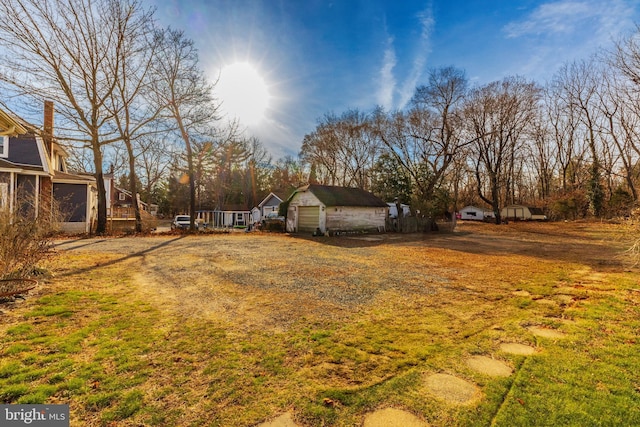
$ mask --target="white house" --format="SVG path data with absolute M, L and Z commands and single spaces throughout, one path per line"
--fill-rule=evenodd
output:
M 262 200 L 258 206 L 260 214 L 260 220 L 264 219 L 270 214 L 275 212 L 277 214 L 279 210 L 279 207 L 283 200 L 278 196 L 272 192 Z
M 250 226 L 252 223 L 252 211 L 248 210 L 242 205 L 228 205 L 212 211 L 201 210 L 196 212 L 197 221 L 203 222 L 215 228 L 244 228 Z
M 296 190 L 288 200 L 286 227 L 287 232 L 313 233 L 319 230 L 322 234 L 328 231 L 384 231 L 386 218 L 388 214 L 388 205 L 376 196 L 362 189 L 310 184 Z
M 539 220 L 543 221 L 548 219 L 541 208 L 531 207 L 523 205 L 510 205 L 503 208 L 501 212 L 502 219 L 513 220 Z

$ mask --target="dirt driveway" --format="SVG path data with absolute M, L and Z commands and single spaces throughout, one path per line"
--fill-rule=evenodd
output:
M 418 301 L 455 313 L 459 296 L 465 294 L 466 317 L 484 316 L 484 322 L 491 322 L 491 302 L 517 291 L 519 284 L 526 283 L 533 270 L 557 269 L 560 261 L 569 276 L 577 274 L 587 277 L 600 271 L 622 270 L 625 241 L 607 238 L 615 226 L 587 223 L 518 223 L 500 226 L 488 224 L 460 223 L 455 233 L 406 235 L 390 234 L 315 238 L 274 234 L 235 233 L 192 236 L 171 235 L 58 241 L 55 248 L 64 251 L 103 254 L 108 263 L 128 263 L 136 272 L 137 291 L 163 309 L 174 311 L 178 316 L 213 318 L 229 323 L 246 331 L 254 328 L 282 330 L 301 319 L 324 321 L 345 320 L 360 310 L 369 310 L 379 302 L 396 301 L 406 307 Z

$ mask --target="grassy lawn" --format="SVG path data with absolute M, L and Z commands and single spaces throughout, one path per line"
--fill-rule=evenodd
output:
M 615 225 L 581 223 L 488 225 L 464 223 L 452 234 L 318 238 L 246 233 L 186 237 L 168 236 L 63 242 L 48 268 L 54 274 L 23 302 L 0 304 L 0 403 L 70 403 L 72 426 L 253 426 L 289 411 L 299 426 L 360 426 L 368 412 L 385 407 L 401 408 L 436 426 L 640 426 L 640 274 L 625 267 L 621 255 L 627 230 Z M 452 402 L 428 387 L 427 378 L 434 374 L 449 374 L 474 386 L 477 395 L 469 402 Z M 471 368 L 467 362 L 472 356 L 486 356 L 508 365 L 514 371 L 509 377 L 494 377 Z M 533 355 L 517 355 L 500 350 L 503 343 L 521 343 L 536 349 Z M 562 337 L 541 337 L 532 326 L 562 333 Z

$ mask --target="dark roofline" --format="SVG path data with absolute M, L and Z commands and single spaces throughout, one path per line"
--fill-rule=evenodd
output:
M 387 203 L 371 193 L 365 190 L 358 188 L 331 186 L 314 184 L 310 184 L 296 190 L 294 194 L 300 192 L 309 191 L 313 194 L 327 207 L 341 206 L 350 207 L 381 207 L 388 208 Z

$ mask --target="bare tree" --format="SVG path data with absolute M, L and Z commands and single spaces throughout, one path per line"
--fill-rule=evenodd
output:
M 306 183 L 311 183 L 307 175 L 305 170 L 299 161 L 290 156 L 285 157 L 277 160 L 269 177 L 269 186 L 273 191 L 281 196 L 289 196 L 293 191 Z
M 576 164 L 581 164 L 583 151 L 578 143 L 579 137 L 579 115 L 571 105 L 564 102 L 563 89 L 563 84 L 557 80 L 552 82 L 545 88 L 544 95 L 544 104 L 545 120 L 548 124 L 549 128 L 549 138 L 553 145 L 553 149 L 559 169 L 558 171 L 561 181 L 561 190 L 566 193 L 571 185 L 572 189 L 576 184 L 575 167 Z
M 541 109 L 536 115 L 531 127 L 532 128 L 531 137 L 532 141 L 530 161 L 536 172 L 538 196 L 543 200 L 547 198 L 551 195 L 555 168 L 556 148 L 550 141 L 551 129 L 546 121 L 546 117 Z
M 353 109 L 345 112 L 339 116 L 332 114 L 325 115 L 319 122 L 315 130 L 305 136 L 301 147 L 300 158 L 314 171 L 314 179 L 324 184 L 347 186 L 366 189 L 369 185 L 369 171 L 375 162 L 379 153 L 379 147 L 370 126 L 369 118 L 359 110 Z
M 116 84 L 107 105 L 111 112 L 116 131 L 127 152 L 129 183 L 129 189 L 132 195 L 135 218 L 135 232 L 142 232 L 142 219 L 140 210 L 138 180 L 136 172 L 136 155 L 134 151 L 134 141 L 139 138 L 156 133 L 156 127 L 151 125 L 165 108 L 164 104 L 152 102 L 150 94 L 151 77 L 158 47 L 157 33 L 153 25 L 152 12 L 142 10 L 138 3 L 114 5 L 114 12 L 123 17 L 120 21 L 124 42 L 118 52 L 118 57 L 108 63 Z M 138 144 L 137 149 L 147 146 Z
M 502 222 L 500 207 L 507 198 L 517 156 L 519 155 L 525 131 L 533 119 L 536 109 L 539 90 L 535 84 L 516 77 L 510 77 L 473 90 L 467 100 L 465 112 L 470 132 L 475 136 L 474 162 L 478 194 L 482 200 L 492 206 L 497 224 Z
M 2 60 L 0 79 L 19 91 L 35 99 L 56 99 L 60 122 L 60 135 L 89 149 L 93 154 L 93 164 L 98 190 L 98 210 L 97 233 L 101 234 L 106 231 L 106 202 L 103 175 L 103 146 L 119 139 L 104 125 L 114 117 L 106 105 L 116 86 L 117 78 L 113 75 L 114 63 L 119 70 L 120 53 L 125 42 L 124 30 L 133 15 L 120 13 L 122 9 L 138 7 L 136 0 L 6 0 L 0 3 L 0 14 L 9 25 L 0 25 L 0 42 L 9 52 Z
M 610 105 L 609 114 L 605 111 L 612 137 L 621 154 L 624 170 L 624 178 L 632 194 L 633 199 L 637 201 L 639 196 L 635 181 L 637 173 L 636 165 L 640 154 L 640 104 L 638 100 L 638 92 L 640 88 L 640 27 L 636 27 L 635 32 L 617 42 L 613 52 L 609 52 L 605 59 L 610 67 L 606 82 L 605 94 L 607 102 L 603 105 Z M 612 135 L 615 130 L 618 135 Z
M 174 148 L 165 136 L 155 134 L 153 135 L 146 135 L 140 138 L 136 139 L 136 169 L 140 171 L 139 176 L 146 195 L 146 202 L 150 204 L 157 201 L 157 189 L 161 181 L 167 177 L 170 167 L 174 152 Z
M 467 80 L 463 71 L 450 67 L 430 70 L 428 85 L 417 87 L 412 102 L 412 108 L 407 112 L 398 112 L 387 115 L 378 110 L 375 120 L 377 136 L 402 168 L 411 178 L 415 191 L 414 204 L 423 210 L 430 211 L 434 208 L 433 204 L 435 192 L 443 183 L 449 168 L 465 146 L 471 144 L 476 135 L 472 135 L 471 140 L 463 132 L 461 110 L 467 91 Z
M 589 199 L 590 209 L 593 215 L 598 217 L 602 214 L 604 195 L 601 183 L 601 164 L 598 143 L 598 124 L 599 116 L 597 110 L 599 83 L 597 77 L 598 65 L 593 59 L 589 61 L 582 61 L 564 65 L 555 77 L 562 89 L 560 93 L 565 104 L 578 114 L 579 121 L 583 127 L 585 138 L 591 157 L 591 161 L 587 191 Z
M 212 86 L 208 84 L 198 64 L 198 55 L 193 41 L 187 38 L 182 31 L 167 29 L 158 33 L 160 44 L 155 62 L 156 66 L 152 78 L 156 102 L 167 106 L 168 117 L 176 124 L 180 137 L 185 144 L 187 161 L 187 172 L 189 180 L 190 208 L 190 229 L 195 231 L 196 199 L 195 166 L 194 161 L 193 140 L 199 135 L 210 133 L 210 127 L 218 118 L 217 113 L 218 107 L 212 96 Z

